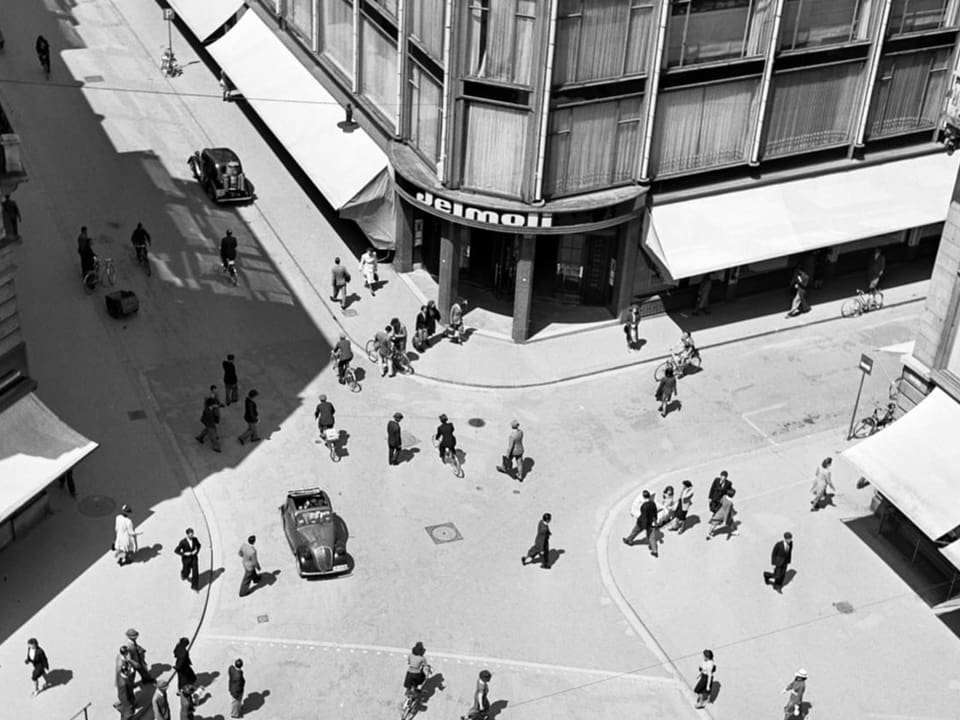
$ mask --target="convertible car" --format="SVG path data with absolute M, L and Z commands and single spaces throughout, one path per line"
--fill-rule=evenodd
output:
M 230 148 L 206 148 L 196 151 L 187 161 L 194 176 L 199 182 L 210 199 L 216 202 L 245 202 L 254 199 L 254 185 L 245 177 L 239 157 Z
M 333 510 L 329 495 L 319 488 L 288 491 L 285 504 L 280 507 L 281 516 L 287 540 L 296 560 L 300 577 L 317 577 L 349 572 L 352 568 L 352 561 L 346 551 L 346 546 L 348 534 L 346 524 Z

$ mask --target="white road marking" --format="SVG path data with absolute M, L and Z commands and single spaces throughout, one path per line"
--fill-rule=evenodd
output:
M 767 412 L 785 407 L 788 403 L 785 402 L 757 409 L 741 414 L 741 418 L 753 429 L 770 444 L 777 447 L 780 444 L 771 438 L 769 434 L 764 431 L 755 423 L 749 417 Z
M 669 677 L 644 675 L 636 672 L 622 672 L 533 662 L 527 661 L 441 652 L 430 650 L 431 657 L 478 665 L 497 665 L 522 669 L 584 675 L 613 679 L 618 678 L 638 680 L 655 683 L 674 684 L 675 680 Z M 210 634 L 201 631 L 200 638 L 207 640 L 243 644 L 256 644 L 283 647 L 306 647 L 312 649 L 320 648 L 340 652 L 344 650 L 394 655 L 404 657 L 409 654 L 409 649 L 385 646 L 298 639 L 277 637 L 241 636 Z

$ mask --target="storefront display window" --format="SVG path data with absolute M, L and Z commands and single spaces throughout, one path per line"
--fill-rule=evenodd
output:
M 890 56 L 881 61 L 877 82 L 872 100 L 868 127 L 870 136 L 877 137 L 935 127 L 938 120 L 949 77 L 950 47 L 935 50 Z
M 321 53 L 335 64 L 349 78 L 353 78 L 353 19 L 352 2 L 348 0 L 322 0 Z
M 414 38 L 419 41 L 426 51 L 437 60 L 442 60 L 445 5 L 445 0 L 417 0 L 407 6 L 411 8 L 412 19 L 411 24 L 411 33 Z
M 536 0 L 470 0 L 467 55 L 468 59 L 467 74 L 474 77 L 524 85 L 530 85 L 535 45 L 534 38 Z
M 668 28 L 667 48 L 665 59 L 667 67 L 685 66 L 728 59 L 761 56 L 766 52 L 773 21 L 776 4 L 775 0 L 674 0 L 671 6 Z
M 485 191 L 515 197 L 520 195 L 524 173 L 523 166 L 526 149 L 527 128 L 529 113 L 521 110 L 472 102 L 468 107 L 465 137 L 465 151 L 463 163 L 463 185 L 471 190 Z
M 893 0 L 887 27 L 887 35 L 890 36 L 957 26 L 960 3 L 956 0 Z
M 654 174 L 661 175 L 746 161 L 759 87 L 759 79 L 749 79 L 734 82 L 694 87 L 668 91 L 660 96 L 657 109 L 651 160 Z
M 780 33 L 780 50 L 787 50 L 869 40 L 872 26 L 883 4 L 882 0 L 785 0 Z
M 773 156 L 802 152 L 846 143 L 850 141 L 853 123 L 852 119 L 860 94 L 864 63 L 860 61 L 782 73 L 775 76 L 770 99 L 771 107 L 766 123 L 765 156 Z
M 368 18 L 362 18 L 362 38 L 363 56 L 361 74 L 361 90 L 364 97 L 371 101 L 391 126 L 395 123 L 397 103 L 397 52 L 395 44 L 378 30 Z
M 314 0 L 288 0 L 282 5 L 285 18 L 292 28 L 312 45 L 313 33 L 313 10 Z
M 559 0 L 553 76 L 554 85 L 612 79 L 646 73 L 654 31 L 653 0 Z
M 411 63 L 411 72 L 410 76 L 411 94 L 410 141 L 432 164 L 436 162 L 439 156 L 441 85 L 414 63 Z

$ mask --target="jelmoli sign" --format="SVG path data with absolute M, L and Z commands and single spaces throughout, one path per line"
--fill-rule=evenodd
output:
M 466 220 L 493 226 L 516 228 L 545 228 L 552 227 L 552 213 L 523 213 L 501 212 L 496 210 L 480 208 L 438 197 L 427 191 L 419 191 L 414 195 L 417 201 L 442 213 Z

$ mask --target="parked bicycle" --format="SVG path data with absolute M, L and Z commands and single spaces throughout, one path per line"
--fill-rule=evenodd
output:
M 664 378 L 668 367 L 672 369 L 675 377 L 679 379 L 688 373 L 698 370 L 701 366 L 701 357 L 698 349 L 691 352 L 677 351 L 672 350 L 670 357 L 663 362 L 659 364 L 655 370 L 655 380 L 658 382 Z
M 857 290 L 855 297 L 844 302 L 841 308 L 841 313 L 843 317 L 854 317 L 872 311 L 881 309 L 883 306 L 883 293 L 877 288 L 867 291 Z
M 82 280 L 83 285 L 88 294 L 93 292 L 98 287 L 104 285 L 114 286 L 116 279 L 116 270 L 112 259 L 107 257 L 101 257 L 97 256 L 94 261 L 94 268 L 83 275 Z
M 392 356 L 393 366 L 395 371 L 405 375 L 414 374 L 414 369 L 407 354 L 394 347 Z M 364 351 L 367 358 L 372 364 L 380 364 L 380 353 L 376 339 L 369 339 L 364 346 Z
M 860 420 L 853 430 L 853 437 L 860 438 L 865 438 L 873 434 L 893 422 L 896 409 L 896 403 L 890 400 L 884 408 L 880 402 L 876 402 L 872 414 Z

